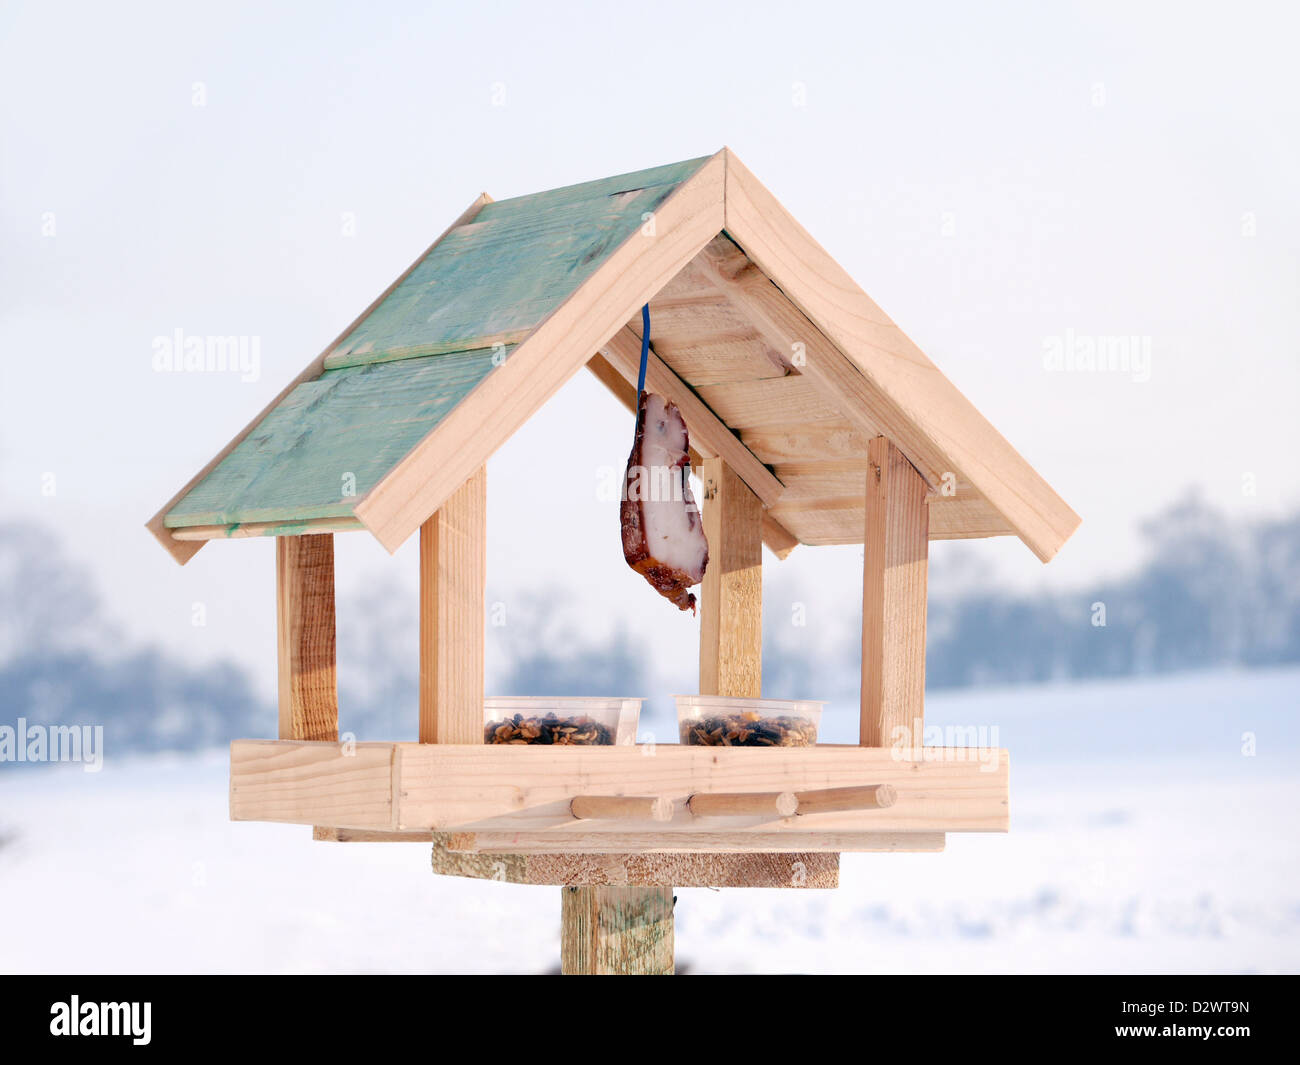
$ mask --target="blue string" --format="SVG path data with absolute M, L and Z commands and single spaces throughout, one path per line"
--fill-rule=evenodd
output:
M 643 329 L 638 384 L 638 400 L 644 392 L 647 369 L 650 338 L 650 312 L 648 303 L 642 307 L 642 325 Z

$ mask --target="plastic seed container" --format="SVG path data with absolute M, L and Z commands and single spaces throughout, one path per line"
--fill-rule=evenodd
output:
M 814 745 L 825 701 L 784 700 L 695 695 L 676 695 L 681 744 L 715 746 L 785 747 Z
M 484 742 L 488 744 L 545 745 L 635 745 L 642 698 L 613 697 L 489 697 L 485 700 L 484 723 Z

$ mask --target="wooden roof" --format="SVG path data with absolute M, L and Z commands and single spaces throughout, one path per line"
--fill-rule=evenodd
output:
M 574 373 L 587 365 L 627 403 L 632 402 L 639 353 L 640 305 L 651 302 L 653 352 L 647 385 L 681 406 L 700 456 L 722 455 L 766 504 L 765 539 L 782 556 L 795 545 L 863 542 L 867 441 L 878 434 L 891 438 L 929 483 L 931 539 L 1016 534 L 1046 562 L 1078 525 L 1076 515 L 726 148 L 713 156 L 499 202 L 482 197 L 235 440 L 156 515 L 148 525 L 179 561 L 187 561 L 206 539 L 364 526 L 393 551 Z

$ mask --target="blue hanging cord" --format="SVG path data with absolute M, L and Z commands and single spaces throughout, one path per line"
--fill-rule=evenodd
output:
M 650 338 L 650 310 L 647 302 L 642 309 L 642 324 L 643 328 L 638 385 L 638 401 L 645 390 L 645 384 L 647 369 Z

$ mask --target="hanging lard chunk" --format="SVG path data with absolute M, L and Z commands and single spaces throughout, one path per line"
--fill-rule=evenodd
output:
M 634 444 L 627 467 L 621 511 L 622 542 L 626 561 L 659 592 L 682 610 L 695 610 L 696 598 L 688 589 L 702 580 L 708 560 L 708 545 L 703 528 L 701 515 L 690 490 L 688 475 L 689 438 L 686 426 L 677 407 L 660 396 L 643 392 L 640 397 Z

